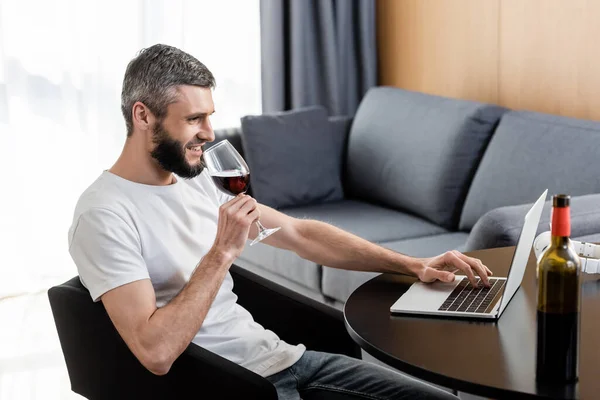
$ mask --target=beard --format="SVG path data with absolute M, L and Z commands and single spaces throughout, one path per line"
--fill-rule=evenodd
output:
M 174 173 L 181 178 L 190 179 L 195 177 L 201 174 L 205 167 L 204 158 L 203 153 L 198 164 L 192 166 L 186 159 L 185 154 L 186 150 L 185 145 L 181 142 L 172 138 L 170 134 L 163 128 L 162 123 L 158 123 L 154 126 L 153 133 L 153 143 L 156 145 L 151 155 L 164 170 Z

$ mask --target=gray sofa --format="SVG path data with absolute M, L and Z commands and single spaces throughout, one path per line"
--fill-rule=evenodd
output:
M 452 249 L 464 251 L 515 244 L 522 219 L 530 204 L 548 187 L 550 193 L 564 192 L 572 195 L 572 237 L 588 241 L 600 241 L 600 123 L 529 112 L 514 111 L 496 106 L 417 93 L 389 87 L 380 87 L 369 90 L 352 120 L 342 117 L 330 117 L 331 129 L 344 129 L 347 134 L 342 162 L 344 199 L 340 201 L 284 208 L 280 211 L 295 217 L 322 220 L 393 250 L 418 257 L 433 256 Z M 259 244 L 245 249 L 235 264 L 310 297 L 339 308 L 355 288 L 376 274 L 339 270 L 322 266 L 301 258 L 294 253 Z M 244 154 L 241 128 L 216 131 L 216 142 L 226 137 Z M 550 205 L 548 201 L 537 233 L 548 230 Z

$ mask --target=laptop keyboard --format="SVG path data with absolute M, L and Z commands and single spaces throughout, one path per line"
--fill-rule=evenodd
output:
M 476 277 L 479 287 L 475 288 L 470 284 L 468 279 L 463 279 L 459 284 L 447 298 L 438 310 L 441 311 L 454 311 L 472 313 L 480 313 L 485 312 L 507 280 L 489 279 L 490 287 L 486 287 L 481 284 L 481 279 Z

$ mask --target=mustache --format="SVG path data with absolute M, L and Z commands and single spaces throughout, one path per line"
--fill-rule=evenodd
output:
M 186 147 L 192 147 L 200 145 L 202 145 L 206 144 L 206 140 L 196 139 L 191 141 L 186 144 Z

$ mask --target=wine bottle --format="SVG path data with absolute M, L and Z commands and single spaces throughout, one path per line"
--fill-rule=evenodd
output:
M 580 319 L 580 287 L 581 267 L 580 260 L 570 241 L 570 196 L 560 194 L 553 196 L 552 204 L 551 229 L 551 243 L 539 260 L 537 271 L 538 277 L 537 324 L 537 367 L 536 376 L 538 381 L 550 381 L 556 383 L 565 383 L 577 381 L 578 375 L 579 333 Z

